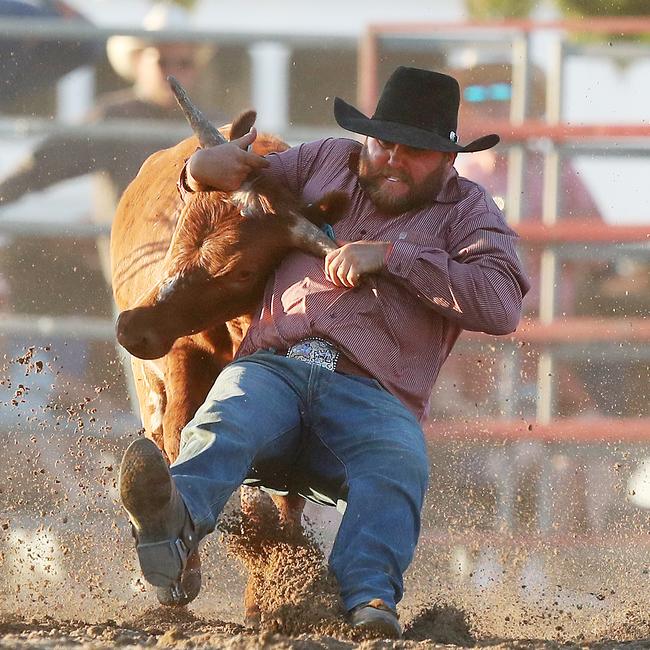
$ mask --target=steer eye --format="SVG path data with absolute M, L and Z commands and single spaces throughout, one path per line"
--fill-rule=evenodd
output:
M 180 274 L 176 274 L 170 277 L 169 277 L 162 281 L 159 287 L 156 299 L 157 302 L 162 302 L 169 298 L 173 293 L 181 281 L 182 276 Z
M 172 275 L 161 282 L 159 286 L 156 301 L 159 302 L 164 302 L 172 299 L 179 294 L 182 295 L 190 290 L 203 287 L 210 278 L 206 270 L 202 268 L 197 268 L 189 272 L 180 272 Z
M 247 219 L 254 218 L 256 214 L 255 207 L 254 205 L 250 204 L 246 205 L 243 209 L 240 210 L 241 217 L 242 216 Z

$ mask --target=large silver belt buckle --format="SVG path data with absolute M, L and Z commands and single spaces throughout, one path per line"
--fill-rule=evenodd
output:
M 322 339 L 314 338 L 302 340 L 290 347 L 286 354 L 287 357 L 297 359 L 306 363 L 322 367 L 334 372 L 340 354 L 338 350 L 328 342 Z

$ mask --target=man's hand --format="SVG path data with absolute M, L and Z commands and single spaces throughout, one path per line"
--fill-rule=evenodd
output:
M 210 188 L 223 191 L 232 191 L 237 190 L 251 173 L 266 167 L 270 164 L 262 157 L 246 150 L 257 138 L 257 130 L 253 126 L 248 133 L 241 137 L 228 143 L 198 150 L 190 158 L 186 168 L 188 186 L 195 190 Z
M 337 286 L 351 288 L 361 286 L 363 275 L 380 271 L 385 266 L 385 258 L 390 246 L 390 242 L 364 241 L 358 241 L 345 244 L 327 255 L 325 259 L 325 272 L 327 279 Z

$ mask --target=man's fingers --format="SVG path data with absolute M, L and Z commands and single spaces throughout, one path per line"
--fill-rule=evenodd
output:
M 253 144 L 257 137 L 257 129 L 253 126 L 248 132 L 239 138 L 230 141 L 233 144 L 235 144 L 242 149 L 246 151 L 251 144 Z
M 336 284 L 335 279 L 336 269 L 334 261 L 336 254 L 336 250 L 326 255 L 324 266 L 325 275 L 328 281 Z
M 325 259 L 325 274 L 328 280 L 339 287 L 353 288 L 358 280 L 359 275 L 353 266 L 352 262 L 346 258 L 343 248 L 339 248 L 327 255 Z
M 337 276 L 337 271 L 339 263 L 338 260 L 340 256 L 340 249 L 336 249 L 326 255 L 325 260 L 324 267 L 326 278 L 331 282 L 338 285 Z
M 350 289 L 353 285 L 351 279 L 351 277 L 354 273 L 349 263 L 343 262 L 337 266 L 336 273 L 336 278 L 338 281 L 339 286 L 344 286 Z
M 325 259 L 325 272 L 327 279 L 336 285 L 351 288 L 362 286 L 367 275 L 379 271 L 382 267 L 384 257 L 387 244 L 380 242 L 355 242 L 345 244 L 328 254 Z
M 357 272 L 350 269 L 346 276 L 347 286 L 351 287 L 355 287 L 359 285 L 359 280 L 360 276 Z
M 230 142 L 243 150 L 242 162 L 251 170 L 255 170 L 265 168 L 269 166 L 268 160 L 252 152 L 249 148 L 257 138 L 257 129 L 253 126 L 250 131 L 239 138 Z
M 246 152 L 246 156 L 245 160 L 247 165 L 252 169 L 262 169 L 268 167 L 270 163 L 263 157 L 253 153 Z

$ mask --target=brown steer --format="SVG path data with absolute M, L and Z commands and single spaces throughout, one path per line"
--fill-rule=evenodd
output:
M 177 95 L 197 135 L 150 157 L 122 196 L 115 216 L 111 236 L 112 283 L 115 300 L 121 312 L 117 324 L 117 340 L 132 354 L 132 367 L 145 435 L 155 441 L 171 463 L 179 454 L 180 432 L 203 402 L 218 373 L 232 359 L 250 323 L 250 315 L 260 301 L 267 276 L 293 246 L 322 257 L 337 246 L 303 215 L 317 222 L 336 220 L 348 203 L 341 194 L 328 195 L 315 205 L 301 206 L 286 189 L 262 177 L 250 179 L 238 192 L 202 192 L 188 195 L 184 204 L 176 186 L 183 164 L 198 146 L 213 146 L 227 141 L 189 102 L 181 89 L 176 88 Z M 200 564 L 198 552 L 191 556 L 182 578 L 184 593 L 179 597 L 159 588 L 158 597 L 162 604 L 186 604 L 196 597 L 200 588 Z M 299 526 L 304 501 L 299 497 L 274 497 L 282 524 Z M 235 139 L 248 132 L 256 115 L 250 110 L 222 131 Z M 260 155 L 288 148 L 277 138 L 261 135 L 254 144 L 254 151 Z M 246 620 L 251 623 L 259 616 L 249 582 L 245 600 Z M 258 501 L 250 497 L 241 501 L 246 514 L 254 518 Z

